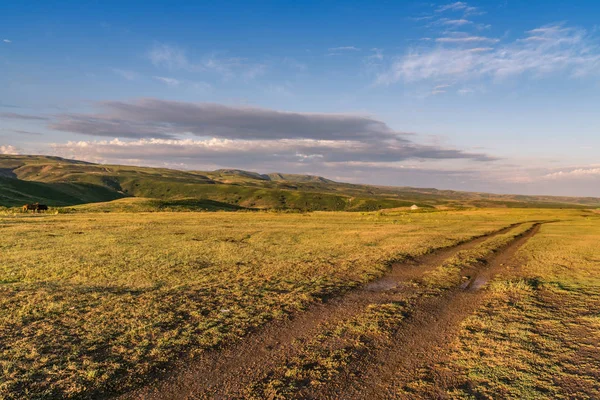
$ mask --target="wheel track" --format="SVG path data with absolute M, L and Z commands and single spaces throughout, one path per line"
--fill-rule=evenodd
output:
M 462 251 L 471 249 L 486 240 L 509 231 L 522 223 L 518 223 L 450 247 L 442 248 L 422 256 L 393 264 L 389 272 L 382 277 L 360 288 L 351 291 L 342 296 L 327 300 L 287 319 L 271 322 L 239 342 L 220 350 L 208 351 L 187 363 L 181 362 L 167 376 L 160 376 L 151 384 L 118 397 L 122 399 L 219 399 L 242 398 L 245 387 L 265 377 L 266 373 L 276 368 L 298 352 L 297 342 L 315 337 L 324 324 L 334 324 L 357 314 L 370 304 L 390 301 L 389 292 L 401 283 L 417 279 L 437 267 L 445 260 Z M 374 398 L 378 397 L 356 397 L 362 389 L 360 385 L 355 388 L 349 384 L 356 375 L 349 369 L 319 393 L 303 392 L 299 397 L 314 398 Z M 425 313 L 443 313 L 443 307 L 436 311 L 436 302 L 432 300 L 432 304 L 422 304 L 423 310 L 412 316 L 410 321 L 417 320 L 426 324 Z M 356 367 L 368 368 L 378 364 L 378 360 L 356 362 Z M 398 339 L 411 334 L 404 328 L 398 331 Z M 347 397 L 339 397 L 341 387 L 348 390 Z M 378 351 L 375 355 L 376 359 L 385 358 L 385 354 Z M 453 297 L 450 292 L 439 298 Z M 409 321 L 408 326 L 415 325 Z M 424 312 L 423 318 L 418 316 Z
M 472 268 L 466 273 L 472 273 L 473 277 L 464 285 L 455 288 L 440 296 L 422 298 L 415 306 L 410 316 L 394 334 L 392 340 L 384 346 L 369 351 L 369 356 L 359 360 L 337 378 L 324 387 L 319 388 L 318 392 L 309 389 L 299 393 L 298 398 L 315 399 L 412 399 L 421 398 L 412 393 L 403 392 L 402 387 L 421 378 L 424 370 L 434 377 L 437 388 L 427 393 L 427 398 L 447 398 L 445 390 L 448 386 L 452 386 L 452 375 L 436 372 L 435 367 L 447 356 L 448 346 L 455 337 L 463 320 L 474 312 L 486 299 L 486 291 L 480 289 L 496 275 L 508 272 L 517 262 L 515 254 L 523 244 L 538 232 L 541 224 L 538 223 L 525 233 L 494 254 L 476 268 Z

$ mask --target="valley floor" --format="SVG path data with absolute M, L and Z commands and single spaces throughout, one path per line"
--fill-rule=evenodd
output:
M 155 398 L 599 398 L 600 358 L 600 214 L 579 210 L 480 209 L 469 211 L 280 214 L 276 213 L 81 213 L 69 215 L 0 215 L 0 366 L 2 370 L 0 396 L 6 398 L 85 398 L 94 397 Z

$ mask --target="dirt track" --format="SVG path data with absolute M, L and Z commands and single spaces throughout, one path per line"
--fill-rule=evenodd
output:
M 509 231 L 512 226 L 491 234 L 402 263 L 394 264 L 388 274 L 364 287 L 311 308 L 287 320 L 274 322 L 234 345 L 218 351 L 210 351 L 187 364 L 183 363 L 175 368 L 171 374 L 159 378 L 153 384 L 120 397 L 126 399 L 158 399 L 245 398 L 249 385 L 260 380 L 285 363 L 299 351 L 298 343 L 313 338 L 323 327 L 349 318 L 363 311 L 368 305 L 388 302 L 404 297 L 410 289 L 405 283 L 417 279 L 460 251 L 472 248 L 491 237 Z M 535 224 L 534 228 L 464 274 L 473 277 L 465 285 L 451 289 L 438 296 L 425 296 L 417 301 L 408 317 L 394 333 L 390 340 L 373 344 L 368 353 L 354 361 L 329 383 L 316 389 L 310 387 L 300 388 L 294 398 L 366 399 L 402 397 L 395 391 L 413 378 L 416 371 L 429 368 L 444 357 L 443 349 L 454 336 L 461 321 L 475 310 L 484 298 L 486 292 L 478 289 L 491 277 L 506 270 L 514 258 L 514 253 L 527 239 L 536 233 L 539 226 Z M 440 389 L 451 384 L 438 377 Z
M 452 374 L 433 370 L 446 356 L 445 350 L 457 331 L 461 322 L 480 306 L 486 295 L 485 291 L 480 290 L 494 275 L 505 272 L 516 266 L 515 252 L 540 229 L 538 224 L 532 229 L 473 270 L 469 271 L 473 276 L 464 287 L 458 287 L 439 297 L 422 299 L 406 322 L 395 334 L 392 341 L 385 346 L 372 352 L 370 357 L 357 364 L 325 389 L 321 389 L 318 393 L 304 393 L 302 397 L 308 398 L 333 399 L 397 399 L 401 398 L 414 399 L 415 395 L 404 396 L 396 390 L 416 379 L 426 371 L 435 382 L 435 389 L 427 393 L 425 398 L 445 398 L 445 391 L 452 383 Z

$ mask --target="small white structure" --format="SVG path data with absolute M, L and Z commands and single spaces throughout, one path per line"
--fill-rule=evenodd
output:
M 417 210 L 420 208 L 415 204 L 413 204 L 410 208 L 410 210 Z

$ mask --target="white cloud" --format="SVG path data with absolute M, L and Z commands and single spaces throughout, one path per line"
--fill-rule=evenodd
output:
M 464 2 L 459 1 L 457 2 L 452 3 L 442 6 L 438 7 L 435 12 L 455 11 L 459 10 L 463 10 L 467 8 L 467 4 Z
M 396 59 L 386 71 L 378 75 L 376 84 L 390 84 L 400 81 L 411 82 L 432 79 L 472 80 L 487 77 L 498 79 L 530 73 L 538 77 L 555 73 L 565 73 L 571 76 L 583 76 L 600 72 L 600 49 L 595 40 L 589 36 L 585 30 L 557 25 L 549 25 L 526 32 L 524 37 L 509 43 L 493 47 L 468 47 L 469 42 L 475 44 L 488 39 L 480 37 L 464 36 L 437 38 L 438 46 L 413 49 L 406 55 Z
M 6 43 L 12 43 L 12 41 L 8 39 L 3 39 L 3 42 Z
M 446 93 L 448 88 L 452 86 L 453 85 L 447 84 L 439 84 L 441 85 L 436 85 L 431 92 L 431 95 L 435 95 L 442 94 Z
M 480 52 L 484 52 L 494 50 L 494 48 L 490 47 L 478 47 L 476 48 L 469 48 L 468 51 L 474 53 Z
M 165 67 L 172 70 L 179 69 L 193 69 L 193 67 L 188 60 L 184 50 L 180 48 L 173 46 L 162 44 L 158 45 L 155 45 L 148 54 L 150 60 L 156 67 Z
M 169 86 L 179 86 L 181 83 L 182 82 L 174 78 L 166 77 L 154 76 L 153 78 L 162 82 L 168 85 Z
M 118 139 L 90 141 L 72 141 L 65 143 L 55 143 L 51 145 L 54 155 L 91 161 L 102 160 L 110 160 L 116 162 L 133 159 L 149 162 L 169 162 L 178 161 L 194 163 L 200 160 L 224 166 L 248 167 L 256 165 L 277 164 L 285 167 L 300 163 L 314 165 L 324 163 L 331 165 L 342 165 L 349 162 L 364 163 L 374 166 L 383 165 L 413 159 L 417 160 L 446 158 L 457 162 L 466 157 L 479 157 L 475 155 L 431 146 L 423 146 L 402 142 L 390 142 L 382 148 L 379 143 L 374 144 L 353 140 L 289 139 L 271 140 L 254 140 L 213 138 L 200 140 L 190 139 L 152 139 L 124 140 Z
M 577 179 L 596 178 L 600 178 L 600 168 L 579 168 L 568 171 L 560 171 L 544 175 L 544 178 L 557 180 L 562 179 Z
M 348 51 L 360 51 L 361 49 L 354 46 L 342 46 L 340 47 L 336 47 L 327 49 L 331 52 Z
M 466 2 L 459 1 L 442 6 L 438 7 L 435 11 L 438 13 L 451 12 L 461 12 L 465 15 L 473 15 L 482 14 L 482 12 L 476 7 L 469 6 Z
M 442 25 L 459 26 L 468 25 L 473 23 L 474 22 L 464 19 L 457 19 L 453 20 L 446 20 L 442 21 Z
M 496 43 L 500 41 L 499 39 L 479 36 L 452 36 L 450 37 L 444 37 L 436 38 L 435 41 L 439 43 L 466 43 L 483 42 Z
M 417 21 L 425 21 L 430 20 L 436 17 L 432 15 L 425 15 L 427 16 L 415 17 L 409 18 L 410 20 Z
M 183 70 L 191 72 L 211 72 L 216 73 L 227 79 L 238 77 L 245 79 L 253 79 L 265 73 L 267 69 L 266 64 L 256 63 L 252 63 L 245 59 L 237 57 L 222 57 L 217 53 L 211 53 L 206 55 L 197 61 L 191 61 L 188 57 L 186 51 L 180 47 L 163 44 L 156 44 L 147 55 L 153 65 L 159 68 L 165 68 L 172 71 L 179 70 Z
M 5 155 L 15 155 L 20 154 L 20 151 L 15 147 L 11 145 L 0 145 L 0 154 Z

